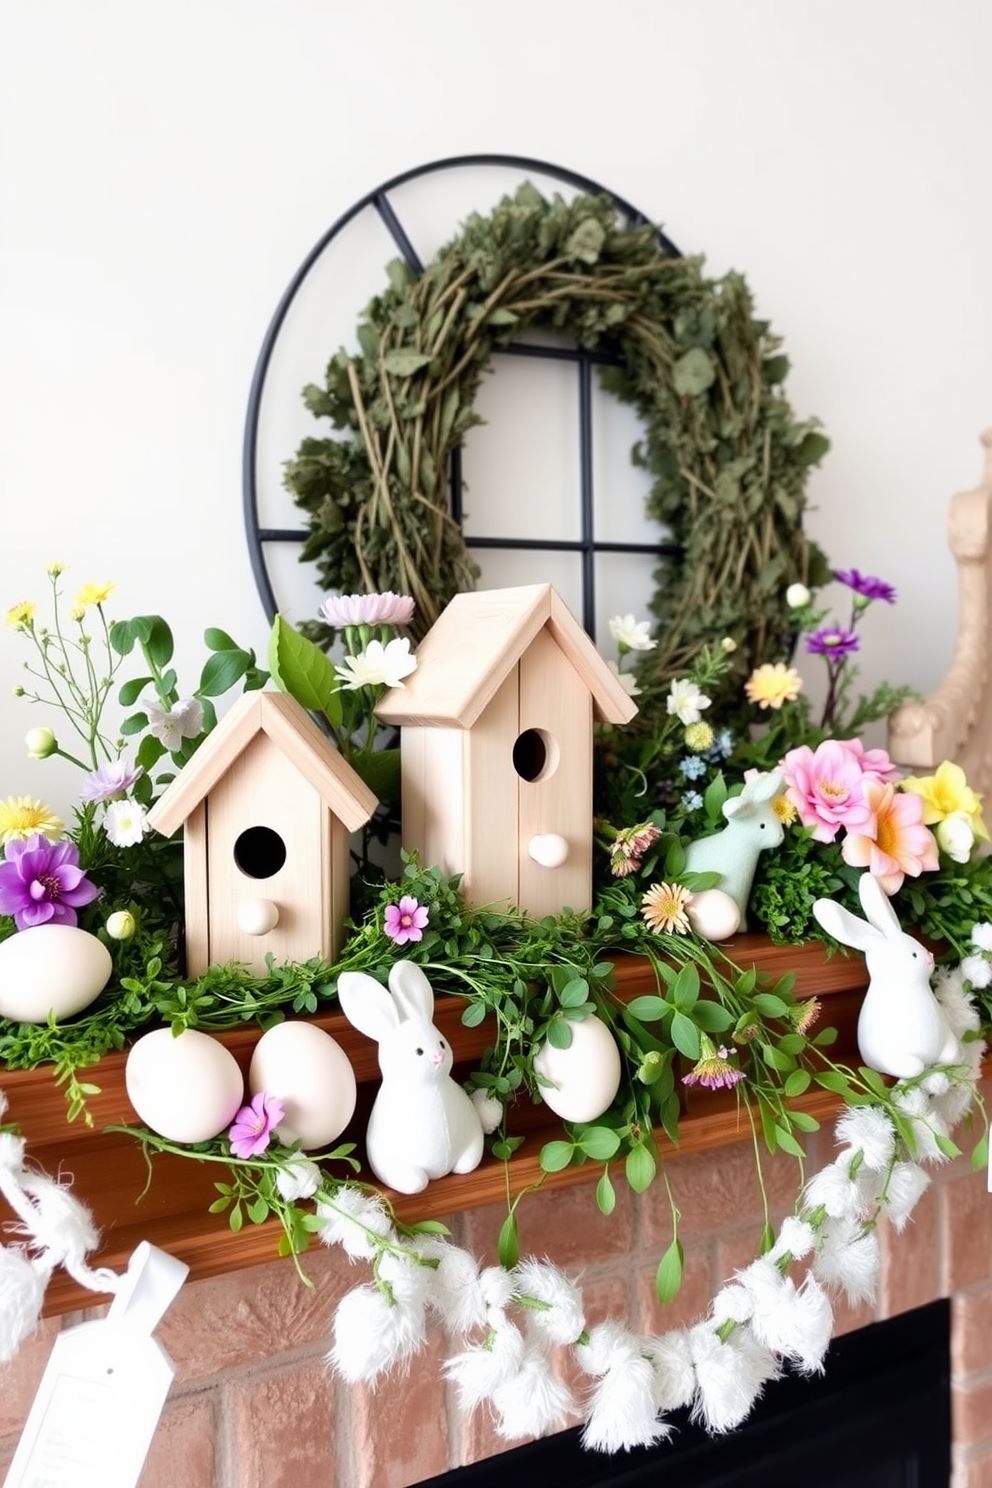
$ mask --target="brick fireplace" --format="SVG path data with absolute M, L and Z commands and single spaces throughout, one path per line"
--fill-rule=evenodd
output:
M 305 1261 L 315 1289 L 304 1288 L 288 1261 L 277 1260 L 187 1284 L 163 1321 L 158 1335 L 177 1365 L 176 1378 L 140 1484 L 148 1488 L 292 1488 L 308 1478 L 326 1488 L 399 1488 L 506 1449 L 483 1412 L 463 1419 L 439 1375 L 446 1342 L 438 1330 L 405 1378 L 387 1378 L 375 1391 L 334 1380 L 324 1365 L 335 1304 L 344 1291 L 367 1276 L 364 1265 L 351 1266 L 341 1252 L 317 1249 Z M 656 1257 L 669 1240 L 667 1203 L 652 1192 L 638 1199 L 619 1185 L 617 1209 L 609 1219 L 597 1214 L 589 1185 L 532 1195 L 520 1206 L 522 1251 L 551 1257 L 573 1274 L 582 1274 L 590 1319 L 619 1314 L 647 1333 L 676 1327 L 700 1315 L 723 1277 L 752 1257 L 761 1226 L 750 1141 L 676 1157 L 671 1170 L 686 1251 L 685 1283 L 677 1299 L 663 1310 L 653 1298 Z M 952 1302 L 953 1488 L 992 1488 L 992 1205 L 984 1173 L 973 1173 L 965 1156 L 940 1168 L 902 1236 L 883 1232 L 883 1276 L 877 1307 L 838 1308 L 837 1331 L 842 1333 L 946 1295 Z M 46 1319 L 15 1361 L 0 1368 L 0 1469 L 6 1468 L 58 1328 L 97 1314 L 91 1311 Z M 456 1240 L 491 1261 L 502 1212 L 493 1206 L 462 1213 L 449 1221 Z M 797 1176 L 793 1160 L 779 1157 L 765 1164 L 770 1201 L 777 1215 L 791 1204 Z M 829 1122 L 810 1140 L 809 1173 L 832 1156 Z

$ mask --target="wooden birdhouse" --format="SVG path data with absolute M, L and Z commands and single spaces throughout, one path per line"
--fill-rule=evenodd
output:
M 388 691 L 376 711 L 381 720 L 401 726 L 402 830 L 404 848 L 417 850 L 423 863 L 437 863 L 449 874 L 462 873 L 464 891 L 471 903 L 511 903 L 538 917 L 569 907 L 582 912 L 592 903 L 592 784 L 594 719 L 622 725 L 633 717 L 637 708 L 553 587 L 547 584 L 456 595 L 418 647 L 416 672 L 401 686 Z
M 201 975 L 209 965 L 236 959 L 263 973 L 268 952 L 279 962 L 322 956 L 336 959 L 349 904 L 349 835 L 370 819 L 378 801 L 297 701 L 280 692 L 247 692 L 219 723 L 148 813 L 151 826 L 166 836 L 183 826 L 187 974 Z

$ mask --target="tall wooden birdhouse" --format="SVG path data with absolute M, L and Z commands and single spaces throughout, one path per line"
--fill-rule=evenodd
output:
M 229 711 L 151 809 L 148 820 L 157 831 L 169 836 L 183 825 L 187 973 L 198 976 L 210 965 L 237 959 L 264 973 L 266 955 L 271 952 L 278 962 L 322 956 L 336 959 L 349 906 L 349 834 L 367 822 L 377 805 L 376 798 L 297 701 L 280 692 L 246 692 Z
M 472 904 L 511 903 L 538 917 L 569 907 L 586 911 L 592 903 L 592 784 L 594 719 L 620 724 L 634 717 L 636 706 L 552 586 L 547 584 L 456 595 L 418 647 L 416 670 L 402 687 L 389 690 L 376 711 L 382 720 L 401 726 L 402 830 L 404 848 L 417 850 L 423 863 L 438 863 L 449 874 L 462 873 L 464 891 Z

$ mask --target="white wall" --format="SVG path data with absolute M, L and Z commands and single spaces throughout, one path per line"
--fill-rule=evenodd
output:
M 214 623 L 263 648 L 266 628 L 251 578 L 241 516 L 240 455 L 245 406 L 255 358 L 272 310 L 295 267 L 326 227 L 370 187 L 429 158 L 491 150 L 554 161 L 600 180 L 662 222 L 683 251 L 706 253 L 710 270 L 742 269 L 793 358 L 789 392 L 797 411 L 821 417 L 834 447 L 814 484 L 811 529 L 836 562 L 885 576 L 901 592 L 898 608 L 872 615 L 866 674 L 932 687 L 946 665 L 954 633 L 955 593 L 943 528 L 948 494 L 977 481 L 980 429 L 992 420 L 992 276 L 989 272 L 992 9 L 985 0 L 548 0 L 86 0 L 0 0 L 0 608 L 43 593 L 45 565 L 55 557 L 72 565 L 67 581 L 115 579 L 114 615 L 161 610 L 178 630 L 186 678 L 199 670 L 201 629 Z M 0 794 L 33 792 L 65 805 L 50 766 L 24 759 L 22 732 L 45 717 L 8 697 L 25 651 L 13 631 L 0 631 Z M 348 328 L 362 304 L 350 291 L 334 309 Z M 296 379 L 275 390 L 297 418 Z M 334 328 L 309 376 L 348 332 Z

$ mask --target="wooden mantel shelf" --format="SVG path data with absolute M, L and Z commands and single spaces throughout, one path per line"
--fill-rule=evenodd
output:
M 102 1233 L 102 1245 L 94 1261 L 121 1271 L 138 1242 L 146 1238 L 186 1262 L 196 1279 L 274 1259 L 280 1229 L 274 1220 L 231 1233 L 225 1216 L 207 1213 L 223 1168 L 168 1155 L 155 1157 L 151 1187 L 140 1143 L 126 1135 L 102 1130 L 110 1125 L 138 1123 L 124 1090 L 124 1054 L 107 1056 L 86 1075 L 101 1091 L 88 1102 L 93 1125 L 67 1124 L 65 1095 L 54 1085 L 50 1068 L 0 1072 L 0 1083 L 9 1101 L 7 1120 L 16 1122 L 27 1140 L 29 1156 L 47 1172 L 73 1178 L 75 1193 L 88 1204 Z M 797 975 L 796 996 L 823 998 L 821 1024 L 838 1028 L 837 1057 L 854 1057 L 854 1031 L 866 978 L 861 958 L 829 957 L 823 945 L 774 946 L 763 936 L 745 934 L 723 948 L 736 964 L 778 976 L 790 971 Z M 401 1218 L 443 1217 L 501 1200 L 506 1192 L 503 1164 L 487 1156 L 473 1173 L 441 1179 L 416 1196 L 390 1195 Z M 742 1138 L 736 1107 L 729 1092 L 689 1091 L 677 1149 L 662 1135 L 660 1139 L 666 1157 L 716 1148 Z M 333 1035 L 349 1054 L 360 1086 L 359 1109 L 346 1137 L 360 1131 L 378 1080 L 375 1045 L 354 1030 L 339 1013 L 309 1019 Z M 540 1177 L 540 1147 L 561 1128 L 544 1106 L 527 1106 L 517 1111 L 512 1129 L 527 1136 L 512 1160 L 514 1192 Z M 453 1044 L 461 1066 L 471 1067 L 492 1039 L 487 1025 L 471 1030 L 460 1024 L 462 1000 L 450 997 L 437 1005 L 436 1022 Z M 623 955 L 616 960 L 616 997 L 625 1000 L 655 988 L 649 964 L 641 958 Z M 91 1305 L 94 1299 L 58 1270 L 47 1291 L 46 1312 L 57 1313 Z M 220 1036 L 245 1071 L 259 1034 L 245 1027 Z M 599 1174 L 599 1166 L 591 1164 L 547 1176 L 548 1185 L 584 1184 Z M 820 1090 L 795 1103 L 818 1117 L 829 1115 L 837 1101 Z

